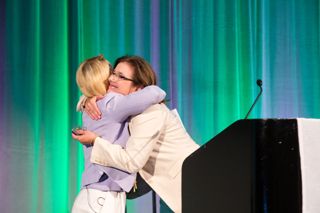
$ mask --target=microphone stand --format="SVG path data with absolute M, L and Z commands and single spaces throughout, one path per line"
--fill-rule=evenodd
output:
M 258 79 L 257 82 L 256 82 L 260 89 L 260 91 L 254 102 L 246 115 L 244 119 L 247 119 L 253 108 L 261 95 L 263 91 L 262 86 L 262 80 Z

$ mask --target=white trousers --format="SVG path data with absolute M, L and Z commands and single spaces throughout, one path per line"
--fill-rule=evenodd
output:
M 102 191 L 94 189 L 82 189 L 76 198 L 72 208 L 72 213 L 125 213 L 126 197 L 126 193 L 122 192 Z

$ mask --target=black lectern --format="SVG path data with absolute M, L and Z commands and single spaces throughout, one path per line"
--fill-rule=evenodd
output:
M 219 134 L 188 157 L 183 163 L 182 176 L 182 213 L 188 213 L 205 212 L 220 213 L 302 213 L 301 178 L 297 119 L 257 119 L 255 120 L 240 120 L 234 123 Z

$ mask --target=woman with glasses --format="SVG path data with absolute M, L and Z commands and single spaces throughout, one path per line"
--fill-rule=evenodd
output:
M 73 135 L 74 139 L 78 140 L 83 144 L 93 143 L 91 162 L 101 165 L 114 167 L 131 173 L 138 172 L 141 176 L 175 213 L 181 212 L 181 173 L 183 160 L 199 147 L 188 134 L 180 121 L 179 116 L 175 115 L 162 103 L 152 105 L 142 113 L 131 118 L 129 124 L 129 129 L 130 135 L 125 148 L 115 144 L 108 143 L 107 141 L 91 131 L 82 130 L 80 136 Z M 155 75 L 150 65 L 143 59 L 137 56 L 125 56 L 116 60 L 114 72 L 109 79 L 110 83 L 108 91 L 123 94 L 131 94 L 130 84 L 142 88 L 151 85 L 156 85 L 156 80 Z M 86 101 L 84 110 L 94 119 L 99 119 L 100 113 L 97 109 L 95 99 L 90 99 Z
M 145 87 L 144 89 L 134 85 L 133 80 L 120 73 L 113 71 L 109 62 L 102 55 L 85 60 L 80 65 L 76 74 L 76 78 L 77 84 L 82 93 L 87 97 L 99 96 L 101 99 L 97 101 L 97 107 L 101 112 L 101 119 L 97 120 L 91 119 L 87 112 L 83 112 L 82 117 L 82 122 L 84 128 L 94 132 L 106 141 L 103 143 L 113 143 L 124 148 L 129 135 L 128 130 L 128 117 L 139 114 L 149 106 L 162 101 L 165 96 L 165 92 L 158 87 L 154 86 Z M 135 181 L 135 173 L 131 174 L 122 170 L 101 165 L 94 164 L 90 162 L 92 148 L 92 144 L 89 143 L 83 146 L 85 161 L 85 168 L 82 177 L 82 188 L 75 201 L 72 210 L 73 213 L 87 212 L 116 213 L 125 213 L 126 192 L 130 191 Z M 121 84 L 131 84 L 130 93 L 126 94 L 116 93 L 109 89 L 113 87 L 109 82 L 109 78 L 115 80 Z M 73 135 L 81 135 L 80 129 L 73 129 Z

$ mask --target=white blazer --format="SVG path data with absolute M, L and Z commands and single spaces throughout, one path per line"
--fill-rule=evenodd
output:
M 198 146 L 188 134 L 180 121 L 180 118 L 173 113 L 163 104 L 156 104 L 146 109 L 143 113 L 132 118 L 129 124 L 130 137 L 128 141 L 125 150 L 118 145 L 107 143 L 98 136 L 95 141 L 92 151 L 91 162 L 106 166 L 115 167 L 119 169 L 127 171 L 131 173 L 135 172 L 139 172 L 141 176 L 166 203 L 174 212 L 181 212 L 181 176 L 182 164 L 185 158 L 200 147 Z

